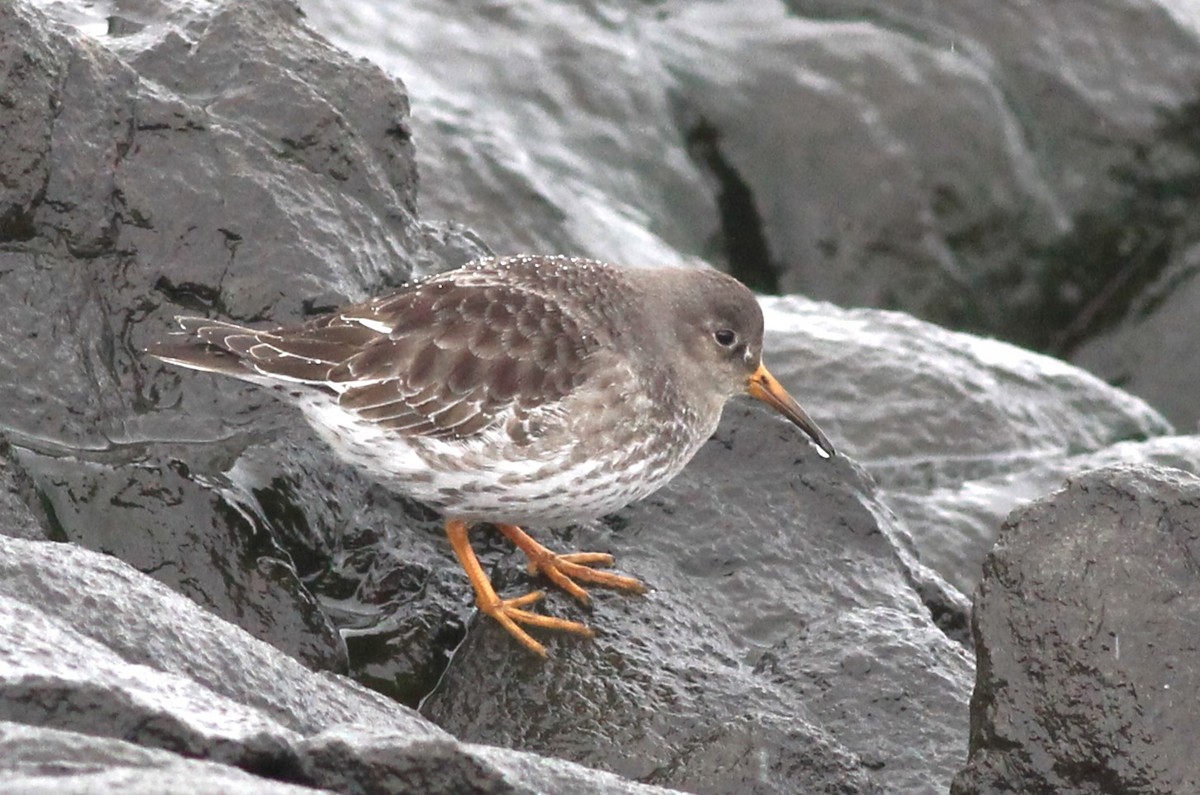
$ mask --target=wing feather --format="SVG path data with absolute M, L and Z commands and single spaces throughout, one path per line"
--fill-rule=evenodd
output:
M 555 302 L 536 292 L 513 284 L 427 284 L 385 298 L 369 309 L 371 319 L 391 329 L 330 370 L 329 381 L 340 388 L 339 405 L 405 435 L 462 438 L 484 431 L 503 415 L 522 414 L 565 397 L 588 377 L 587 357 L 598 343 L 580 333 L 579 322 Z M 412 318 L 421 318 L 423 324 L 413 327 Z
M 566 307 L 545 288 L 545 275 L 523 279 L 499 262 L 497 266 L 462 269 L 418 283 L 392 294 L 353 305 L 301 325 L 259 330 L 202 318 L 179 318 L 179 323 L 191 337 L 190 350 L 181 345 L 172 346 L 170 359 L 185 366 L 306 383 L 337 396 L 340 407 L 402 435 L 444 438 L 466 438 L 562 399 L 590 378 L 595 367 L 594 353 L 605 344 L 594 327 L 582 334 L 580 313 L 590 311 L 586 300 Z

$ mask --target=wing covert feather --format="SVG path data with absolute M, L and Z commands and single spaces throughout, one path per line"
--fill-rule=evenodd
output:
M 509 284 L 495 284 L 484 287 L 434 281 L 342 312 L 337 322 L 354 323 L 359 315 L 390 330 L 329 370 L 328 381 L 341 387 L 339 404 L 404 435 L 463 438 L 478 433 L 508 412 L 521 416 L 540 406 L 560 400 L 585 381 L 589 375 L 588 356 L 598 345 L 595 336 L 582 335 L 578 321 L 554 302 L 532 290 Z

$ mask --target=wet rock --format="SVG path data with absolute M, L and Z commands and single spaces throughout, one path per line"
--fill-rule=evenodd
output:
M 415 272 L 457 265 L 485 250 L 476 237 L 459 229 L 421 224 L 414 216 L 415 175 L 404 88 L 376 68 L 336 50 L 304 25 L 294 5 L 267 3 L 195 6 L 119 4 L 105 20 L 82 8 L 53 7 L 54 20 L 25 2 L 0 7 L 0 64 L 9 64 L 0 124 L 6 177 L 0 214 L 15 225 L 0 255 L 0 370 L 0 417 L 18 498 L 2 532 L 66 540 L 119 557 L 318 669 L 348 670 L 345 627 L 353 645 L 374 648 L 355 657 L 356 673 L 413 704 L 435 682 L 469 612 L 446 568 L 445 548 L 427 510 L 387 495 L 337 459 L 287 408 L 259 390 L 204 377 L 193 379 L 142 356 L 141 347 L 170 333 L 176 313 L 211 313 L 248 320 L 293 319 L 401 281 Z M 424 576 L 420 583 L 385 575 L 396 558 Z
M 85 795 L 98 792 L 118 792 L 133 795 L 284 795 L 312 795 L 329 792 L 295 784 L 267 780 L 227 765 L 193 759 L 113 738 L 5 722 L 0 722 L 0 780 L 10 795 Z
M 0 6 L 0 141 L 0 288 L 0 430 L 0 534 L 69 544 L 1 539 L 0 715 L 60 750 L 77 732 L 96 738 L 53 759 L 115 759 L 100 775 L 149 790 L 176 774 L 241 788 L 240 768 L 263 784 L 429 792 L 652 792 L 649 783 L 710 792 L 944 792 L 964 756 L 971 659 L 961 638 L 968 607 L 958 588 L 972 555 L 938 555 L 951 536 L 936 499 L 980 482 L 1070 463 L 1173 430 L 1154 409 L 1063 364 L 891 314 L 779 299 L 766 301 L 771 366 L 848 455 L 827 463 L 783 420 L 738 403 L 686 473 L 659 494 L 600 523 L 531 532 L 557 549 L 603 549 L 655 589 L 643 599 L 597 592 L 590 612 L 553 593 L 544 609 L 594 625 L 598 639 L 551 638 L 552 659 L 536 661 L 472 609 L 472 592 L 445 541 L 439 517 L 338 461 L 294 412 L 264 390 L 147 361 L 140 348 L 170 332 L 173 314 L 198 313 L 257 323 L 294 320 L 486 251 L 471 224 L 493 245 L 588 253 L 627 262 L 692 263 L 743 235 L 775 252 L 778 217 L 729 229 L 746 176 L 753 112 L 708 137 L 689 135 L 716 117 L 710 69 L 729 60 L 728 44 L 774 35 L 744 97 L 794 96 L 795 86 L 761 81 L 824 31 L 790 20 L 781 31 L 740 23 L 709 65 L 689 61 L 712 37 L 695 23 L 729 18 L 733 5 L 669 8 L 634 37 L 658 48 L 652 59 L 622 46 L 637 15 L 609 8 L 605 32 L 595 34 L 590 8 L 543 8 L 546 34 L 560 44 L 523 60 L 487 49 L 487 70 L 464 71 L 454 52 L 492 41 L 446 28 L 444 7 L 411 6 L 403 25 L 363 29 L 413 37 L 403 77 L 420 86 L 465 75 L 473 82 L 453 96 L 428 95 L 423 208 L 451 221 L 442 227 L 420 222 L 406 90 L 377 68 L 347 56 L 307 29 L 295 6 L 271 0 L 225 4 L 115 3 L 110 14 L 20 1 Z M 859 25 L 839 28 L 838 42 L 875 73 L 908 63 L 921 80 L 997 113 L 963 123 L 1009 170 L 993 184 L 968 210 L 922 221 L 937 261 L 947 221 L 1012 220 L 1023 203 L 1056 218 L 1006 121 L 984 74 L 958 56 Z M 485 567 L 507 594 L 538 586 L 513 550 L 482 526 L 473 535 Z M 525 9 L 498 9 L 488 22 L 497 45 L 525 39 Z M 840 48 L 806 50 L 806 70 L 821 77 L 844 67 Z M 559 56 L 575 63 L 543 102 L 546 66 Z M 887 235 L 887 225 L 866 225 L 853 246 Z M 316 669 L 348 672 L 390 699 Z M 180 754 L 205 758 L 214 768 L 179 767 Z M 1022 229 L 1037 239 L 1044 222 L 1032 212 Z M 420 703 L 442 728 L 397 705 Z M 135 741 L 154 758 L 99 741 Z M 521 127 L 504 125 L 500 109 L 526 115 Z M 503 101 L 514 78 L 528 102 Z M 1032 477 L 1014 499 L 1046 484 Z
M 21 469 L 12 465 L 6 456 L 13 451 L 6 445 L 0 445 L 0 535 L 31 540 L 45 540 L 49 533 L 45 520 L 38 517 L 31 507 L 36 498 L 35 490 Z
M 233 704 L 264 714 L 284 731 L 312 733 L 328 725 L 358 720 L 393 722 L 407 711 L 379 696 L 342 680 L 315 673 L 270 646 L 241 635 L 221 619 L 113 557 L 95 554 L 72 544 L 0 539 L 4 552 L 0 559 L 0 592 L 7 609 L 24 617 L 4 622 L 5 632 L 14 633 L 5 647 L 10 671 L 29 664 L 31 644 L 42 644 L 50 651 L 37 657 L 43 665 L 58 665 L 58 678 L 68 678 L 66 671 L 90 672 L 98 681 L 101 670 L 112 669 L 116 689 L 162 688 L 184 694 L 191 688 L 209 691 L 208 696 L 194 696 L 195 703 L 219 698 L 236 717 Z M 137 666 L 144 672 L 140 677 L 128 672 Z M 42 629 L 32 628 L 33 621 L 45 625 Z
M 1200 472 L 1200 437 L 1163 437 L 1173 426 L 1149 405 L 1071 365 L 997 341 L 952 332 L 898 313 L 840 309 L 794 297 L 763 299 L 768 329 L 767 350 L 773 371 L 801 397 L 814 417 L 833 417 L 824 424 L 843 450 L 862 463 L 882 489 L 878 498 L 898 515 L 916 557 L 962 593 L 970 593 L 977 583 L 981 566 L 1005 516 L 1017 505 L 1045 494 L 1071 472 L 1110 461 L 1158 461 Z
M 1159 437 L 1142 442 L 1123 442 L 1075 456 L 1051 456 L 1015 471 L 943 486 L 927 491 L 885 491 L 880 497 L 904 522 L 911 532 L 918 557 L 962 593 L 973 593 L 982 573 L 983 562 L 996 541 L 1005 518 L 1011 511 L 1053 491 L 1071 474 L 1120 463 L 1170 467 L 1200 475 L 1200 435 Z
M 676 791 L 636 784 L 610 774 L 531 754 L 524 754 L 493 747 L 465 744 L 446 739 L 415 739 L 373 729 L 333 729 L 304 744 L 304 772 L 312 781 L 340 792 L 374 791 L 408 793 L 462 793 L 466 795 L 506 795 L 510 793 L 575 792 L 591 795 L 669 795 Z
M 1023 470 L 1047 460 L 1101 449 L 1118 442 L 1170 434 L 1173 426 L 1149 405 L 1071 365 L 994 340 L 952 332 L 899 313 L 841 309 L 793 296 L 762 300 L 768 328 L 767 355 L 774 372 L 803 397 L 813 416 L 832 416 L 830 431 L 886 490 L 919 493 L 1001 473 Z
M 1200 370 L 1200 355 L 1195 344 L 1195 323 L 1200 302 L 1200 249 L 1194 247 L 1171 257 L 1161 275 L 1150 285 L 1122 318 L 1111 327 L 1083 342 L 1071 354 L 1071 360 L 1153 403 L 1183 431 L 1200 432 L 1200 407 L 1194 374 Z
M 125 9 L 135 22 L 88 25 L 73 12 L 83 31 L 58 25 L 26 2 L 0 7 L 0 64 L 6 64 L 5 112 L 0 114 L 5 179 L 0 228 L 7 244 L 0 254 L 0 370 L 0 425 L 56 536 L 124 558 L 317 667 L 346 668 L 345 646 L 300 581 L 290 556 L 275 543 L 262 507 L 219 476 L 248 443 L 249 427 L 220 425 L 245 389 L 183 382 L 140 357 L 143 345 L 168 333 L 175 313 L 217 311 L 242 319 L 296 316 L 404 278 L 421 262 L 419 224 L 412 215 L 415 174 L 406 125 L 407 97 L 393 78 L 332 48 L 303 25 L 294 5 L 268 3 Z M 282 409 L 260 396 L 253 432 L 270 434 Z M 180 425 L 177 412 L 154 409 L 186 406 L 196 420 Z M 308 549 L 324 549 L 316 531 L 303 540 Z M 199 439 L 221 442 L 203 448 L 188 443 Z
M 755 671 L 788 690 L 809 709 L 832 736 L 857 755 L 863 767 L 874 772 L 875 779 L 886 784 L 883 791 L 908 792 L 944 791 L 945 786 L 940 771 L 958 769 L 963 759 L 960 726 L 954 718 L 961 715 L 963 693 L 969 686 L 973 660 L 965 648 L 946 648 L 944 631 L 923 619 L 885 605 L 845 610 L 810 624 L 763 655 Z M 949 661 L 955 654 L 962 660 L 957 665 Z M 894 731 L 880 731 L 886 724 Z
M 1200 29 L 1191 10 L 1173 2 L 1065 2 L 1054 5 L 1001 6 L 993 3 L 928 4 L 909 0 L 885 5 L 842 0 L 797 0 L 788 4 L 799 12 L 829 20 L 865 20 L 882 29 L 901 31 L 935 49 L 965 53 L 999 77 L 1007 102 L 1020 115 L 1023 141 L 1069 221 L 1059 236 L 1013 265 L 1014 279 L 989 295 L 979 309 L 990 315 L 996 333 L 1064 357 L 1150 401 L 1181 429 L 1192 432 L 1200 419 L 1200 403 L 1191 375 L 1200 365 L 1192 335 L 1200 294 L 1197 248 L 1200 232 L 1193 211 L 1200 188 L 1200 153 L 1195 134 L 1198 113 L 1196 60 L 1192 55 L 1200 44 Z M 975 235 L 968 235 L 956 249 L 958 265 L 974 258 Z
M 1030 143 L 1054 159 L 1055 167 L 1043 170 L 1069 206 L 1085 206 L 1099 190 L 1115 191 L 1119 175 L 1108 168 L 1121 162 L 1125 148 L 1150 139 L 1162 110 L 1188 103 L 1193 97 L 1197 64 L 1162 59 L 1163 52 L 1189 52 L 1197 47 L 1194 20 L 1170 2 L 1104 2 L 1068 1 L 1051 7 L 1001 6 L 984 2 L 929 5 L 916 0 L 902 0 L 885 6 L 857 0 L 787 0 L 786 5 L 812 18 L 834 22 L 846 19 L 865 20 L 876 28 L 907 31 L 912 38 L 979 60 L 990 58 L 995 74 L 1003 75 L 1012 103 L 1022 108 L 1037 132 Z M 1119 61 L 1127 68 L 1115 76 L 1110 66 Z M 1104 119 L 1102 135 L 1095 135 L 1098 119 Z M 1102 30 L 1113 35 L 1099 40 L 1094 35 Z
M 487 14 L 465 14 L 446 25 L 446 8 L 438 2 L 362 5 L 314 2 L 305 5 L 313 25 L 346 47 L 400 76 L 422 101 L 412 121 L 422 179 L 419 203 L 424 217 L 454 220 L 476 230 L 500 253 L 562 253 L 626 263 L 686 263 L 709 247 L 708 237 L 716 232 L 717 204 L 683 147 L 672 98 L 663 88 L 672 82 L 665 63 L 641 41 L 637 23 L 642 10 L 554 3 L 506 6 Z
M 1012 515 L 989 559 L 977 594 L 974 627 L 979 666 L 971 708 L 971 754 L 968 764 L 955 780 L 954 793 L 1131 791 L 1165 793 L 1197 791 L 1200 780 L 1193 753 L 1197 724 L 1194 696 L 1200 686 L 1193 661 L 1197 653 L 1196 623 L 1200 620 L 1200 579 L 1195 562 L 1200 554 L 1200 479 L 1176 469 L 1126 465 L 1090 471 L 1071 477 L 1064 488 Z
M 77 775 L 66 776 L 65 792 L 88 791 L 89 787 L 121 786 L 135 792 L 186 791 L 286 792 L 282 782 L 337 790 L 409 793 L 492 793 L 566 791 L 612 795 L 662 792 L 559 761 L 461 744 L 411 710 L 336 675 L 316 673 L 117 560 L 67 544 L 0 538 L 0 778 L 7 792 L 49 792 L 48 775 L 70 765 Z M 194 789 L 182 784 L 193 776 Z

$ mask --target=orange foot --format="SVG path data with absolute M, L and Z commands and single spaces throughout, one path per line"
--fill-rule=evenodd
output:
M 477 604 L 481 611 L 493 618 L 529 650 L 543 657 L 547 656 L 546 648 L 521 628 L 520 624 L 567 632 L 592 638 L 595 632 L 582 623 L 538 614 L 524 608 L 544 598 L 544 592 L 537 591 L 508 600 L 499 598 L 470 545 L 467 523 L 457 520 L 446 520 L 446 531 L 452 546 L 475 591 Z M 589 565 L 611 565 L 613 556 L 602 553 L 578 553 L 558 555 L 539 544 L 514 525 L 497 525 L 503 534 L 514 542 L 530 559 L 531 570 L 543 573 L 554 583 L 586 604 L 590 601 L 587 592 L 573 581 L 571 577 L 598 585 L 641 593 L 647 588 L 637 579 L 591 569 Z
M 573 580 L 578 580 L 601 586 L 640 594 L 646 592 L 646 586 L 637 579 L 591 568 L 595 565 L 610 566 L 615 560 L 608 553 L 578 553 L 556 554 L 536 541 L 517 526 L 500 524 L 496 527 L 527 555 L 531 573 L 541 573 L 557 586 L 586 605 L 591 602 L 587 592 Z

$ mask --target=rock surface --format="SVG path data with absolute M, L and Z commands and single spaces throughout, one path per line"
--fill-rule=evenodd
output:
M 15 220 L 0 233 L 0 314 L 6 318 L 0 361 L 3 426 L 16 447 L 12 458 L 38 489 L 57 536 L 129 561 L 316 666 L 345 667 L 343 644 L 277 552 L 260 519 L 234 494 L 195 482 L 187 461 L 153 442 L 167 438 L 186 443 L 220 434 L 213 425 L 181 434 L 172 418 L 147 407 L 186 399 L 146 376 L 138 350 L 169 330 L 171 310 L 218 311 L 240 317 L 288 316 L 387 279 L 420 233 L 411 211 L 412 147 L 403 126 L 407 100 L 393 80 L 339 52 L 299 24 L 297 10 L 283 3 L 237 4 L 203 10 L 142 9 L 133 21 L 98 39 L 55 27 L 26 2 L 0 6 L 0 67 L 13 110 L 0 117 L 5 138 L 23 142 L 23 149 L 6 149 L 0 170 L 12 175 L 2 216 Z M 263 61 L 250 75 L 228 73 L 249 52 Z M 350 69 L 361 73 L 355 93 L 344 89 Z M 300 61 L 311 61 L 309 82 L 301 79 Z M 201 456 L 232 454 L 212 445 Z
M 1194 739 L 1200 731 L 1195 704 L 1200 678 L 1195 662 L 1200 645 L 1195 629 L 1200 613 L 1200 478 L 1172 469 L 1120 466 L 1088 471 L 1070 478 L 1064 488 L 1011 516 L 987 562 L 977 598 L 974 626 L 980 671 L 972 701 L 971 760 L 955 781 L 954 793 L 1041 792 L 1122 792 L 1177 793 L 1200 791 Z
M 286 793 L 309 787 L 343 792 L 446 793 L 578 792 L 634 795 L 664 792 L 559 761 L 544 762 L 519 752 L 473 747 L 458 742 L 413 711 L 336 675 L 314 672 L 119 561 L 71 545 L 0 538 L 0 779 L 6 792 L 86 791 L 111 787 L 136 792 L 205 792 Z
M 848 455 L 827 463 L 784 421 L 738 402 L 686 473 L 653 497 L 599 523 L 532 531 L 551 547 L 605 549 L 655 589 L 643 599 L 598 592 L 590 612 L 553 593 L 546 609 L 585 620 L 601 633 L 593 642 L 550 637 L 551 660 L 539 663 L 477 614 L 436 516 L 339 462 L 293 412 L 256 388 L 162 367 L 139 352 L 171 329 L 173 314 L 200 313 L 248 322 L 298 319 L 487 251 L 465 222 L 498 247 L 694 265 L 698 256 L 752 265 L 764 245 L 771 268 L 740 274 L 791 288 L 815 279 L 793 255 L 817 252 L 822 280 L 849 257 L 881 278 L 905 257 L 913 310 L 945 293 L 924 272 L 950 254 L 993 274 L 1027 245 L 1060 233 L 1062 186 L 1031 159 L 978 54 L 947 53 L 874 25 L 780 20 L 779 6 L 706 3 L 626 8 L 506 5 L 462 22 L 488 25 L 489 36 L 447 26 L 444 5 L 410 4 L 402 25 L 373 23 L 369 30 L 413 38 L 396 74 L 418 87 L 431 115 L 413 127 L 405 86 L 312 33 L 296 6 L 274 0 L 66 6 L 17 0 L 0 5 L 0 494 L 0 783 L 5 791 L 281 791 L 299 786 L 341 792 L 648 792 L 763 793 L 944 792 L 966 759 L 971 678 L 966 592 L 1005 512 L 1085 465 L 1123 459 L 1196 468 L 1200 446 L 1145 403 L 1055 360 L 878 310 L 845 310 L 795 297 L 765 299 L 770 365 Z M 900 65 L 923 109 L 939 94 L 986 111 L 922 155 L 931 173 L 959 175 L 963 212 L 950 213 L 892 141 L 912 125 L 891 102 Z M 844 142 L 893 186 L 876 196 L 868 178 L 835 180 L 854 160 L 837 156 L 789 195 L 800 161 L 784 158 L 775 174 L 759 161 L 814 97 L 827 102 L 805 120 L 825 143 L 852 118 L 862 124 Z M 506 594 L 537 587 L 517 554 L 482 527 L 474 535 L 484 563 Z M 726 108 L 718 79 L 740 47 L 756 52 Z M 984 242 L 1020 237 L 1022 244 L 963 254 L 961 230 L 991 225 Z M 833 212 L 860 225 L 836 231 L 840 253 L 811 238 Z M 963 136 L 991 154 L 966 163 L 943 151 Z M 922 238 L 873 255 L 915 217 Z M 825 194 L 848 204 L 835 212 L 812 203 Z M 878 289 L 858 274 L 844 275 L 849 289 Z M 1162 47 L 1186 51 L 1188 38 L 1164 36 Z M 755 196 L 772 203 L 755 221 Z M 1135 19 L 1159 19 L 1151 2 Z
M 222 764 L 185 758 L 180 755 L 120 740 L 87 734 L 0 721 L 0 778 L 7 792 L 22 795 L 88 795 L 92 793 L 117 792 L 133 795 L 169 795 L 173 793 L 203 795 L 312 795 L 330 792 L 296 784 L 271 781 Z
M 1014 508 L 1059 488 L 1065 478 L 1074 473 L 1119 463 L 1173 468 L 1200 474 L 1200 436 L 1161 436 L 1142 442 L 1124 442 L 1080 455 L 1050 455 L 1025 467 L 1018 467 L 996 475 L 952 483 L 926 490 L 905 491 L 885 489 L 881 497 L 911 531 L 918 557 L 963 593 L 971 592 L 979 580 L 983 560 L 996 541 L 998 531 L 1007 516 Z

